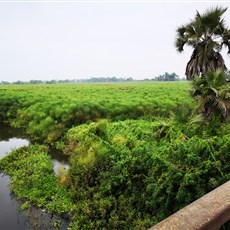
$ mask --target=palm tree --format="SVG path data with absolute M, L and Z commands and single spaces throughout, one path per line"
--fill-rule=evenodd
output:
M 222 121 L 226 121 L 230 114 L 230 84 L 227 82 L 228 76 L 226 72 L 219 69 L 215 71 L 207 71 L 204 77 L 200 78 L 201 77 L 196 77 L 192 83 L 193 85 L 193 91 L 192 95 L 195 97 L 198 102 L 199 106 L 199 112 L 203 114 L 209 121 L 215 116 L 219 116 Z
M 228 49 L 228 53 L 230 53 L 230 30 L 225 26 L 225 22 L 222 16 L 228 8 L 217 7 L 207 10 L 205 13 L 201 14 L 197 11 L 196 15 L 194 20 L 187 24 L 183 25 L 177 29 L 177 35 L 175 44 L 177 51 L 182 52 L 184 49 L 184 45 L 193 46 L 193 52 L 189 61 L 187 64 L 185 73 L 188 80 L 193 80 L 197 74 L 197 76 L 205 76 L 206 71 L 210 70 L 214 71 L 218 69 L 226 70 L 224 60 L 220 52 L 225 45 Z

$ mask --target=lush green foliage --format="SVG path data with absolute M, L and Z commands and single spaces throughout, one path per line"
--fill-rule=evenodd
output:
M 200 133 L 200 136 L 195 135 L 200 127 L 195 125 L 188 130 L 182 131 L 182 127 L 178 128 L 178 124 L 172 121 L 158 122 L 126 120 L 112 123 L 105 121 L 79 126 L 70 130 L 67 135 L 68 143 L 66 151 L 71 154 L 71 167 L 69 173 L 68 185 L 75 205 L 73 215 L 72 229 L 145 229 L 210 191 L 230 178 L 230 167 L 228 163 L 230 156 L 230 137 L 228 132 L 221 137 L 215 136 L 208 136 L 204 133 Z
M 54 174 L 52 161 L 48 155 L 48 150 L 45 146 L 34 145 L 29 147 L 24 147 L 14 151 L 10 154 L 3 158 L 0 162 L 0 170 L 9 175 L 11 175 L 11 190 L 16 194 L 18 198 L 25 199 L 30 203 L 47 209 L 47 211 L 54 213 L 62 214 L 71 210 L 72 204 L 71 200 L 65 187 L 59 184 L 58 180 Z M 27 203 L 22 206 L 26 208 L 28 203 Z
M 192 101 L 188 94 L 189 84 L 185 82 L 178 82 L 176 83 L 136 83 L 104 84 L 86 84 L 64 85 L 30 85 L 0 86 L 0 121 L 5 120 L 10 120 L 13 125 L 26 127 L 29 134 L 35 139 L 41 139 L 49 143 L 53 142 L 62 136 L 65 131 L 69 128 L 84 123 L 88 123 L 103 118 L 114 120 L 136 119 L 145 116 L 145 117 L 160 116 L 165 117 L 170 115 L 171 110 L 175 109 L 180 104 L 185 104 L 192 108 Z
M 13 125 L 25 127 L 34 139 L 55 144 L 66 154 L 70 155 L 70 168 L 67 174 L 61 170 L 59 179 L 53 174 L 52 163 L 44 146 L 35 145 L 17 150 L 0 161 L 0 170 L 12 176 L 12 190 L 21 198 L 25 198 L 36 205 L 44 207 L 51 212 L 61 213 L 71 211 L 70 229 L 146 229 L 191 202 L 230 179 L 230 126 L 229 122 L 221 124 L 220 119 L 213 121 L 211 126 L 194 113 L 196 107 L 189 94 L 192 86 L 187 82 L 176 82 L 174 83 L 143 83 L 54 85 L 0 86 L 0 121 L 10 121 Z
M 227 74 L 223 71 L 218 70 L 214 72 L 208 71 L 205 76 L 201 78 L 197 77 L 193 82 L 193 95 L 198 102 L 200 111 L 207 119 L 211 121 L 214 119 L 220 119 L 225 122 L 229 116 L 230 108 L 230 85 L 227 80 L 228 78 Z

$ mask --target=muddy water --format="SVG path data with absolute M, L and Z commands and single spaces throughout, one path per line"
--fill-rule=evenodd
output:
M 0 172 L 0 230 L 14 230 L 53 229 L 53 225 L 54 221 L 60 221 L 56 216 L 51 216 L 40 209 L 32 208 L 26 212 L 19 209 L 19 204 L 16 198 L 12 193 L 9 188 L 10 182 L 10 177 Z M 0 159 L 7 155 L 13 150 L 23 146 L 27 146 L 31 143 L 28 138 L 21 129 L 17 129 L 5 126 L 0 124 Z M 69 165 L 67 159 L 62 157 L 60 153 L 55 153 L 55 151 L 51 151 L 52 155 L 51 156 L 53 160 L 54 164 L 54 170 L 56 174 L 60 166 L 68 169 Z M 68 223 L 66 220 L 62 219 L 61 229 L 67 229 Z

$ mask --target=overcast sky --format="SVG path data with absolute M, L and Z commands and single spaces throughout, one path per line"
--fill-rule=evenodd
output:
M 19 80 L 26 81 L 34 79 L 46 80 L 57 79 L 78 79 L 96 77 L 131 77 L 137 79 L 152 78 L 166 72 L 179 74 L 180 78 L 184 77 L 185 67 L 191 55 L 191 49 L 185 48 L 184 52 L 180 54 L 176 51 L 174 45 L 177 28 L 193 19 L 197 10 L 203 12 L 211 7 L 219 5 L 229 8 L 224 15 L 228 26 L 230 26 L 230 2 L 213 1 L 207 2 L 177 2 L 173 1 L 163 2 L 92 2 L 31 2 L 7 2 L 0 1 L 0 81 L 15 81 Z M 222 51 L 227 67 L 230 68 L 230 58 L 226 54 L 227 50 Z

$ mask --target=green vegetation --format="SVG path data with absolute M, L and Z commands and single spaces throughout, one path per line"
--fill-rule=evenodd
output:
M 63 169 L 59 168 L 59 176 L 54 176 L 51 159 L 47 154 L 47 147 L 39 145 L 33 145 L 14 151 L 0 161 L 0 170 L 12 176 L 12 182 L 11 189 L 18 197 L 26 200 L 23 209 L 33 204 L 42 207 L 50 212 L 59 214 L 68 213 L 71 218 L 70 229 L 146 229 L 230 179 L 230 167 L 228 163 L 230 159 L 230 125 L 225 112 L 223 120 L 214 115 L 211 120 L 202 110 L 209 105 L 203 103 L 196 105 L 189 94 L 193 93 L 197 97 L 206 98 L 209 86 L 214 91 L 222 92 L 222 87 L 211 76 L 193 82 L 144 83 L 89 84 L 61 85 L 0 85 L 0 92 L 1 99 L 0 104 L 1 121 L 9 122 L 13 125 L 24 127 L 34 140 L 57 147 L 70 157 L 70 168 L 67 172 Z M 217 114 L 224 111 L 217 104 L 212 114 Z M 219 72 L 214 74 L 215 79 L 224 75 Z M 199 84 L 201 80 L 209 82 Z M 203 92 L 199 91 L 202 85 Z
M 54 174 L 52 161 L 48 155 L 48 148 L 44 146 L 37 145 L 33 145 L 29 147 L 23 147 L 19 149 L 14 151 L 10 154 L 3 158 L 0 162 L 0 170 L 9 175 L 11 175 L 11 190 L 16 194 L 19 199 L 24 199 L 25 201 L 21 208 L 28 208 L 30 204 L 32 204 L 44 208 L 49 212 L 53 213 L 62 214 L 70 211 L 72 204 L 71 200 L 69 196 L 65 187 L 59 184 L 57 179 Z
M 0 121 L 9 120 L 13 126 L 25 127 L 33 139 L 38 140 L 42 140 L 48 143 L 52 143 L 61 137 L 70 128 L 76 125 L 92 122 L 102 118 L 106 118 L 112 121 L 130 119 L 137 119 L 144 116 L 152 118 L 156 116 L 169 117 L 172 110 L 175 110 L 179 104 L 185 104 L 192 109 L 193 103 L 192 99 L 188 97 L 190 85 L 185 82 L 176 83 L 176 81 L 169 84 L 163 83 L 130 83 L 108 84 L 87 84 L 65 85 L 26 85 L 14 86 L 10 85 L 0 86 Z
M 32 204 L 45 208 L 49 212 L 61 214 L 69 213 L 71 217 L 70 229 L 146 229 L 230 179 L 230 124 L 229 119 L 230 101 L 230 93 L 228 77 L 224 71 L 225 67 L 223 59 L 219 53 L 223 45 L 229 46 L 230 33 L 221 18 L 226 9 L 218 7 L 201 15 L 197 12 L 195 19 L 188 24 L 179 28 L 176 44 L 178 51 L 182 51 L 185 44 L 193 46 L 194 51 L 186 69 L 187 79 L 196 79 L 191 83 L 187 82 L 153 83 L 144 83 L 136 82 L 107 84 L 19 85 L 0 85 L 0 122 L 9 122 L 12 126 L 24 127 L 33 140 L 57 147 L 70 156 L 70 171 L 59 168 L 59 176 L 54 175 L 51 158 L 47 155 L 47 147 L 40 145 L 34 145 L 14 151 L 0 161 L 0 170 L 12 176 L 11 181 L 11 189 L 19 198 L 26 199 L 25 208 Z M 169 80 L 172 76 L 166 74 L 160 77 Z
M 199 124 L 189 128 L 185 126 L 178 127 L 178 123 L 170 120 L 153 122 L 141 120 L 137 121 L 129 120 L 111 123 L 104 121 L 92 124 L 79 126 L 70 130 L 67 135 L 67 150 L 71 155 L 71 166 L 67 183 L 74 204 L 72 221 L 71 225 L 72 229 L 146 229 L 181 208 L 230 179 L 230 167 L 228 163 L 230 158 L 230 132 L 222 132 L 222 136 L 209 136 L 201 132 Z
M 222 121 L 226 121 L 229 116 L 230 108 L 230 86 L 227 80 L 228 76 L 225 72 L 218 70 L 216 72 L 208 71 L 206 73 L 202 78 L 197 77 L 193 82 L 193 95 L 198 102 L 199 106 L 199 112 L 201 113 L 210 121 L 217 119 L 219 119 Z
M 0 122 L 8 122 L 12 125 L 25 128 L 33 140 L 57 147 L 70 156 L 70 169 L 59 168 L 59 175 L 55 177 L 47 147 L 40 145 L 34 145 L 14 151 L 0 161 L 0 170 L 11 175 L 11 190 L 21 199 L 26 199 L 21 208 L 27 208 L 31 205 L 43 207 L 49 212 L 59 214 L 68 213 L 71 218 L 69 229 L 146 229 L 230 179 L 230 125 L 229 121 L 230 101 L 230 92 L 228 76 L 224 71 L 226 67 L 220 52 L 223 45 L 230 47 L 230 34 L 221 17 L 226 10 L 218 7 L 200 15 L 198 11 L 195 19 L 188 24 L 179 28 L 176 43 L 178 51 L 182 51 L 185 44 L 193 46 L 194 50 L 186 69 L 187 79 L 193 79 L 192 85 L 187 82 L 153 83 L 125 83 L 107 84 L 19 85 L 0 85 Z M 156 79 L 170 81 L 177 78 L 176 74 L 165 74 Z

